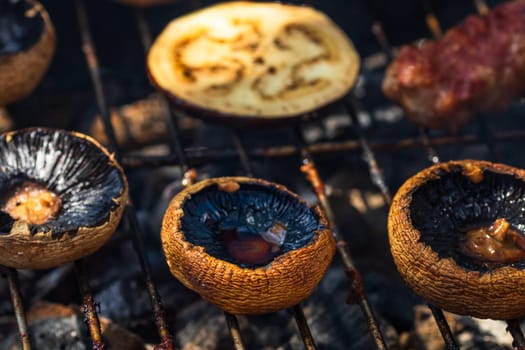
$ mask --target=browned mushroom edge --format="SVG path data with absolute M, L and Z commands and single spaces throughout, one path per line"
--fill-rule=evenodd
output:
M 255 3 L 244 1 L 236 1 L 211 6 L 178 18 L 168 24 L 149 50 L 146 69 L 152 85 L 169 97 L 176 106 L 191 116 L 203 119 L 207 122 L 225 124 L 236 128 L 285 126 L 322 117 L 332 111 L 352 88 L 357 77 L 360 65 L 360 59 L 352 44 L 342 31 L 323 14 L 305 6 L 296 6 L 277 3 Z M 227 111 L 216 108 L 210 103 L 196 102 L 174 90 L 183 85 L 191 86 L 194 73 L 208 72 L 212 74 L 230 69 L 233 77 L 226 82 L 218 83 L 211 82 L 208 88 L 211 92 L 210 97 L 216 99 L 216 94 L 219 90 L 221 95 L 220 101 L 225 106 L 229 106 L 227 90 L 241 83 L 244 75 L 248 75 L 251 83 L 243 82 L 247 89 L 255 90 L 266 75 L 273 76 L 278 68 L 291 70 L 291 80 L 284 88 L 284 95 L 294 96 L 300 93 L 301 89 L 312 90 L 317 87 L 321 90 L 326 90 L 321 85 L 336 82 L 338 87 L 330 97 L 324 96 L 316 106 L 308 109 L 296 106 L 292 108 L 292 103 L 282 100 L 282 112 L 265 115 L 263 105 L 277 101 L 279 96 L 266 96 L 260 91 L 261 99 L 260 106 L 244 101 L 243 110 Z M 267 64 L 261 55 L 267 54 L 258 47 L 269 47 L 286 52 L 292 49 L 275 38 L 272 45 L 261 44 L 261 36 L 265 35 L 257 25 L 264 19 L 251 17 L 257 13 L 258 9 L 265 6 L 281 13 L 274 18 L 289 16 L 287 24 L 282 24 L 281 32 L 288 34 L 297 31 L 305 31 L 304 36 L 317 45 L 326 45 L 325 49 L 315 57 L 311 57 L 295 64 L 284 62 L 279 63 L 277 67 Z M 190 45 L 190 41 L 207 36 L 211 42 L 229 45 L 231 52 L 246 50 L 254 54 L 253 63 L 230 57 L 221 61 L 201 66 L 186 66 L 177 50 Z M 201 13 L 207 15 L 215 11 L 218 18 L 230 8 L 239 13 L 239 8 L 244 10 L 243 15 L 230 19 L 234 25 L 248 26 L 259 39 L 242 45 L 237 41 L 247 40 L 248 34 L 229 39 L 223 38 L 214 38 L 203 26 L 203 21 L 197 21 L 197 29 L 188 29 L 188 23 L 197 19 Z M 350 62 L 338 76 L 330 78 L 330 82 L 324 78 L 307 80 L 297 76 L 303 67 L 314 63 L 323 60 L 331 64 L 337 61 Z M 185 78 L 178 84 L 171 85 L 164 82 L 166 75 L 178 76 L 180 70 L 184 71 Z M 172 61 L 170 70 L 163 71 L 161 61 Z M 266 68 L 266 73 L 260 73 L 258 67 Z M 309 100 L 318 98 L 315 94 L 311 94 Z M 297 11 L 296 17 L 289 15 L 293 11 Z M 194 35 L 196 30 L 202 32 L 199 36 Z M 332 39 L 337 42 L 331 43 L 324 42 Z M 302 109 L 295 113 L 294 108 Z M 323 34 L 317 33 L 322 28 Z M 298 100 L 295 104 L 303 105 Z M 278 35 L 272 31 L 271 35 Z M 177 29 L 180 24 L 182 29 Z
M 464 160 L 438 164 L 423 170 L 405 182 L 395 196 L 389 213 L 388 228 L 392 255 L 400 273 L 410 287 L 419 295 L 432 304 L 454 313 L 494 319 L 513 319 L 525 315 L 525 300 L 521 292 L 525 286 L 525 239 L 523 235 L 525 228 L 525 171 L 507 165 L 475 160 Z
M 39 2 L 32 0 L 20 0 L 15 2 L 7 1 L 1 2 L 0 17 L 0 31 L 4 40 L 0 40 L 0 87 L 0 106 L 4 106 L 24 98 L 34 90 L 43 77 L 48 68 L 55 51 L 56 39 L 54 28 L 50 18 L 43 6 Z
M 335 242 L 325 217 L 318 208 L 310 209 L 299 197 L 280 185 L 259 179 L 240 177 L 225 177 L 205 180 L 187 188 L 174 197 L 165 213 L 161 233 L 162 246 L 172 274 L 187 287 L 197 292 L 206 300 L 231 313 L 238 314 L 257 314 L 271 312 L 292 306 L 307 298 L 322 278 L 335 253 Z M 260 260 L 267 253 L 271 255 Z
M 37 269 L 54 267 L 72 261 L 96 251 L 115 231 L 128 200 L 128 184 L 123 170 L 110 153 L 92 138 L 79 133 L 55 129 L 39 128 L 32 128 L 5 133 L 0 136 L 0 264 L 15 268 Z

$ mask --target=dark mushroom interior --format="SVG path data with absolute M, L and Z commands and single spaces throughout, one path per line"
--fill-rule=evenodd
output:
M 525 198 L 525 181 L 514 176 L 486 169 L 476 178 L 465 176 L 462 168 L 458 166 L 451 166 L 450 171 L 438 170 L 439 178 L 428 181 L 421 185 L 413 192 L 410 207 L 410 217 L 413 225 L 420 233 L 421 241 L 429 246 L 442 258 L 453 258 L 458 265 L 466 269 L 484 272 L 505 265 L 509 265 L 519 268 L 525 268 Z
M 208 254 L 216 258 L 228 261 L 243 267 L 254 268 L 268 264 L 277 256 L 304 246 L 311 242 L 314 236 L 314 232 L 321 228 L 318 215 L 296 198 L 285 192 L 276 188 L 253 183 L 240 183 L 240 188 L 234 191 L 221 190 L 216 186 L 210 186 L 193 195 L 183 205 L 182 229 L 187 240 L 194 245 L 203 246 Z
M 0 0 L 0 55 L 16 54 L 30 48 L 38 42 L 43 34 L 45 25 L 44 20 L 38 11 L 30 10 L 34 6 L 24 0 Z
M 124 184 L 120 171 L 110 164 L 110 158 L 89 140 L 64 131 L 48 129 L 29 129 L 0 136 L 0 208 L 4 211 L 0 217 L 0 230 L 5 234 L 14 219 L 22 219 L 28 222 L 32 233 L 41 232 L 51 232 L 54 237 L 59 237 L 65 233 L 74 233 L 81 227 L 97 227 L 108 221 L 110 213 L 117 205 L 113 200 L 121 195 Z M 47 220 L 32 220 L 33 211 L 49 210 L 48 205 L 55 211 Z M 9 209 L 27 205 L 28 218 L 18 217 Z M 49 198 L 56 198 L 58 203 L 50 202 Z M 25 192 L 31 194 L 19 196 Z M 4 213 L 11 213 L 11 218 Z M 25 203 L 29 198 L 31 203 Z M 42 192 L 45 196 L 41 197 Z

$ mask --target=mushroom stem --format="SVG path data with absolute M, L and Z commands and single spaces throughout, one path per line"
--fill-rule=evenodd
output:
M 512 228 L 509 222 L 504 218 L 498 218 L 488 227 L 484 226 L 466 231 L 466 239 L 462 244 L 460 248 L 463 253 L 471 257 L 492 262 L 500 262 L 505 263 L 514 262 L 525 258 L 525 236 L 520 232 Z
M 31 224 L 39 225 L 43 224 L 57 216 L 62 206 L 60 197 L 56 194 L 39 184 L 28 181 L 25 181 L 9 189 L 0 199 L 2 205 L 1 210 L 9 214 L 13 219 L 26 221 Z
M 286 237 L 287 231 L 287 227 L 281 222 L 277 221 L 274 225 L 264 232 L 260 233 L 261 236 L 264 240 L 272 245 L 271 250 L 273 252 L 278 252 Z
M 510 223 L 504 218 L 500 218 L 496 220 L 495 220 L 493 224 L 486 230 L 487 234 L 492 237 L 496 240 L 500 242 L 503 242 L 509 231 Z
M 276 245 L 273 241 L 269 240 L 260 234 L 261 235 L 255 235 L 245 232 L 241 229 L 232 228 L 222 230 L 220 234 L 220 238 L 226 246 L 226 250 L 232 258 L 242 263 L 249 264 L 267 264 L 276 256 L 279 251 L 280 246 Z
M 483 179 L 483 169 L 478 166 L 474 164 L 466 164 L 463 168 L 463 175 L 466 177 L 471 181 L 476 184 L 479 184 Z

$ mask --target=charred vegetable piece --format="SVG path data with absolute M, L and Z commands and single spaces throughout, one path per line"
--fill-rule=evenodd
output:
M 235 1 L 215 5 L 175 19 L 166 27 L 153 44 L 147 58 L 147 67 L 152 83 L 172 98 L 182 108 L 197 116 L 213 121 L 231 123 L 237 125 L 281 123 L 320 113 L 341 99 L 353 87 L 359 68 L 359 58 L 350 40 L 326 15 L 309 7 L 267 2 L 249 2 Z

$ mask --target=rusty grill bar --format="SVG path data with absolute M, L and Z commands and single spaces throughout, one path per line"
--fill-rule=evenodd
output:
M 349 103 L 346 104 L 347 110 L 353 121 L 363 152 L 363 157 L 368 165 L 370 177 L 373 184 L 378 187 L 387 205 L 390 205 L 392 201 L 392 196 L 391 192 L 387 186 L 381 170 L 379 167 L 374 155 L 370 149 L 368 142 L 364 135 L 356 115 L 356 107 Z M 448 349 L 452 350 L 459 349 L 442 311 L 438 308 L 429 304 L 429 307 L 432 313 Z M 427 152 L 431 160 L 436 163 L 440 161 L 433 149 L 428 146 Z M 422 138 L 427 138 L 426 133 L 422 131 Z
M 31 350 L 31 345 L 27 328 L 27 322 L 20 290 L 17 270 L 12 268 L 8 268 L 6 273 L 8 281 L 11 296 L 12 304 L 14 309 L 16 321 L 18 329 L 22 350 Z
M 378 349 L 386 349 L 386 345 L 377 321 L 366 296 L 361 276 L 354 263 L 349 250 L 347 242 L 341 238 L 336 223 L 334 214 L 326 193 L 325 185 L 319 174 L 313 159 L 308 149 L 308 145 L 304 139 L 300 127 L 296 131 L 298 143 L 302 160 L 301 170 L 309 181 L 318 199 L 321 208 L 325 213 L 333 231 L 337 242 L 337 250 L 343 261 L 346 273 L 351 285 L 347 302 L 350 304 L 357 303 L 361 308 L 362 313 L 367 321 L 368 326 L 373 339 Z
M 476 134 L 430 136 L 426 130 L 421 129 L 419 137 L 412 137 L 393 140 L 369 140 L 368 145 L 373 154 L 386 153 L 425 148 L 428 153 L 428 160 L 434 163 L 440 161 L 435 154 L 434 147 L 453 145 L 473 145 L 485 142 L 483 138 Z M 184 150 L 189 162 L 196 165 L 239 159 L 240 156 L 237 149 L 221 148 L 214 149 L 189 147 Z M 122 159 L 122 164 L 128 169 L 141 168 L 152 168 L 177 164 L 177 158 L 171 154 L 152 156 L 148 156 L 125 154 Z M 309 145 L 309 152 L 313 155 L 318 155 L 340 153 L 362 153 L 362 146 L 359 140 L 353 140 L 319 142 Z M 298 152 L 296 144 L 285 144 L 276 146 L 251 148 L 246 150 L 248 158 L 252 159 L 273 158 L 286 158 L 295 156 Z M 492 134 L 493 142 L 498 143 L 511 142 L 525 138 L 525 130 L 504 130 Z
M 97 56 L 91 36 L 88 19 L 83 0 L 75 0 L 75 4 L 80 28 L 83 49 L 96 95 L 97 103 L 99 109 L 103 120 L 106 134 L 108 138 L 110 149 L 114 151 L 116 159 L 120 159 L 114 130 L 110 118 L 108 105 L 105 97 Z M 165 315 L 161 300 L 154 282 L 152 276 L 151 268 L 145 254 L 144 246 L 135 211 L 132 204 L 129 203 L 125 211 L 125 217 L 128 221 L 132 230 L 134 247 L 135 247 L 144 276 L 146 284 L 146 288 L 149 294 L 154 314 L 154 319 L 160 339 L 159 345 L 155 346 L 157 350 L 170 350 L 174 349 L 173 340 L 165 319 Z M 102 342 L 101 337 L 97 337 L 96 331 L 91 331 L 93 328 L 92 323 L 98 324 L 98 319 L 96 313 L 90 312 L 90 308 L 86 308 L 86 316 L 89 321 L 90 334 L 92 338 L 93 348 L 98 350 L 98 344 Z
M 178 123 L 178 112 L 164 99 L 164 107 L 169 135 L 169 154 L 160 157 L 122 156 L 118 150 L 118 146 L 112 124 L 100 74 L 97 58 L 90 32 L 88 19 L 83 0 L 75 0 L 79 25 L 83 43 L 82 48 L 93 83 L 93 87 L 108 139 L 109 147 L 125 167 L 157 167 L 165 165 L 179 165 L 182 174 L 181 185 L 185 186 L 193 183 L 198 174 L 189 164 L 203 164 L 224 159 L 239 159 L 246 175 L 255 176 L 250 160 L 256 158 L 301 156 L 301 169 L 310 183 L 322 208 L 326 213 L 337 237 L 337 249 L 343 261 L 351 286 L 348 303 L 358 303 L 367 322 L 370 333 L 378 349 L 387 349 L 386 344 L 372 309 L 365 294 L 361 276 L 353 261 L 348 248 L 348 243 L 340 237 L 332 209 L 328 201 L 324 183 L 313 160 L 313 155 L 338 152 L 361 152 L 369 170 L 370 181 L 378 188 L 387 204 L 391 202 L 392 197 L 375 152 L 390 152 L 394 150 L 423 149 L 430 163 L 438 163 L 440 159 L 435 149 L 436 146 L 455 144 L 485 144 L 494 159 L 498 161 L 502 158 L 497 149 L 497 143 L 525 138 L 525 130 L 516 130 L 492 133 L 484 117 L 479 119 L 483 135 L 451 135 L 431 137 L 426 130 L 420 129 L 419 139 L 415 138 L 398 139 L 394 141 L 382 141 L 368 140 L 356 114 L 361 108 L 357 97 L 351 96 L 343 102 L 345 111 L 357 136 L 357 140 L 308 144 L 304 139 L 301 125 L 296 130 L 296 143 L 263 148 L 247 149 L 238 130 L 232 130 L 231 135 L 235 149 L 205 149 L 185 148 L 181 141 Z M 161 300 L 152 277 L 151 268 L 145 255 L 142 237 L 134 207 L 130 204 L 125 213 L 125 218 L 131 227 L 133 244 L 139 258 L 149 295 L 160 340 L 155 350 L 169 350 L 174 348 L 171 331 L 167 324 Z M 104 349 L 95 302 L 91 293 L 83 261 L 77 261 L 76 272 L 85 303 L 85 315 L 93 344 L 93 349 Z M 29 338 L 16 270 L 5 268 L 10 290 L 23 350 L 30 350 Z M 315 341 L 308 326 L 301 306 L 297 305 L 290 310 L 294 316 L 306 350 L 315 349 Z M 448 349 L 459 349 L 441 309 L 429 305 Z M 245 349 L 236 315 L 224 313 L 235 349 L 240 350 Z M 143 11 L 137 9 L 135 15 L 143 46 L 147 50 L 151 43 L 151 35 Z M 439 21 L 426 0 L 421 0 L 425 8 L 427 25 L 436 38 L 443 34 Z M 372 30 L 386 55 L 391 58 L 394 54 L 380 22 L 375 20 Z M 519 349 L 525 349 L 525 340 L 518 320 L 508 320 L 508 329 L 514 340 L 514 345 Z M 480 14 L 489 10 L 483 0 L 472 0 Z M 193 8 L 201 7 L 199 0 L 188 0 Z M 305 1 L 310 5 L 315 6 L 315 1 Z
M 94 301 L 91 288 L 89 284 L 89 278 L 85 264 L 85 259 L 81 259 L 75 262 L 76 276 L 77 274 L 78 280 L 79 288 L 83 296 L 84 321 L 88 329 L 92 344 L 92 348 L 98 350 L 103 350 L 105 347 L 102 337 L 100 324 L 97 311 L 98 304 Z

